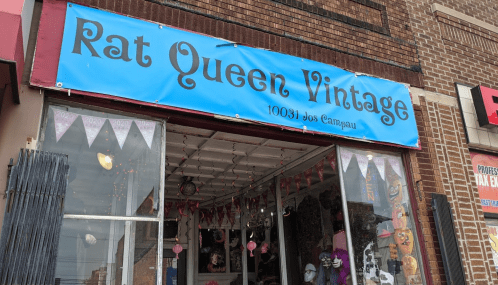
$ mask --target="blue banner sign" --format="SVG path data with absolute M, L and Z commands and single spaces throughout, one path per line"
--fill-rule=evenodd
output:
M 231 42 L 73 4 L 68 4 L 57 78 L 57 87 L 112 95 L 147 102 L 177 107 L 231 117 L 256 121 L 305 130 L 414 147 L 418 147 L 418 133 L 408 87 L 402 84 L 368 76 L 359 75 L 325 64 L 265 50 L 238 45 Z

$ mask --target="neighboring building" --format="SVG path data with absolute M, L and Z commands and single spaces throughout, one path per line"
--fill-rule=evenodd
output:
M 474 107 L 478 84 L 495 90 L 497 23 L 492 16 L 498 5 L 490 1 L 451 1 L 367 0 L 301 1 L 279 0 L 203 1 L 101 0 L 73 1 L 46 0 L 33 3 L 33 13 L 24 42 L 25 58 L 17 61 L 18 97 L 0 84 L 0 160 L 5 162 L 0 174 L 0 185 L 7 184 L 9 158 L 16 164 L 20 147 L 66 154 L 70 169 L 65 195 L 58 195 L 56 208 L 64 208 L 62 224 L 35 216 L 28 219 L 30 209 L 22 211 L 23 184 L 45 192 L 42 183 L 9 183 L 5 202 L 0 202 L 0 220 L 5 217 L 0 248 L 6 252 L 0 261 L 0 282 L 15 283 L 32 280 L 43 270 L 30 268 L 23 260 L 39 255 L 38 247 L 58 245 L 58 256 L 46 271 L 52 268 L 56 284 L 299 284 L 305 282 L 352 284 L 495 284 L 498 279 L 493 258 L 498 215 L 494 212 L 494 157 L 473 163 L 471 157 L 492 156 L 498 149 L 497 127 L 480 127 L 476 117 L 483 106 Z M 35 234 L 37 223 L 50 226 L 47 236 Z M 36 171 L 50 173 L 54 169 L 43 164 Z M 491 185 L 479 197 L 478 186 Z M 14 167 L 13 182 L 23 173 Z M 26 270 L 15 271 L 17 264 L 26 264 Z M 180 244 L 183 250 L 175 260 Z M 0 22 L 8 18 L 0 13 Z

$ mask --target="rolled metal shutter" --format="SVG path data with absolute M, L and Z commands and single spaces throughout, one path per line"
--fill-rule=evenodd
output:
M 68 182 L 67 177 L 69 169 L 67 155 L 46 152 L 21 149 L 17 164 L 12 167 L 8 184 L 6 206 L 0 241 L 0 284 L 54 284 L 56 260 L 63 214 L 64 199 Z
M 437 233 L 447 282 L 449 284 L 455 285 L 466 284 L 465 280 L 465 276 L 460 253 L 454 227 L 453 218 L 450 205 L 445 195 L 437 194 L 432 193 L 432 206 Z

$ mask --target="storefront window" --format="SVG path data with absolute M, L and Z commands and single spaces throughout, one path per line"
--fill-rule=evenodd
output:
M 340 164 L 342 171 L 343 185 L 346 196 L 354 259 L 356 270 L 356 277 L 358 284 L 422 284 L 420 255 L 407 186 L 404 168 L 400 157 L 394 155 L 340 147 Z
M 40 140 L 43 150 L 67 154 L 70 167 L 66 196 L 64 202 L 64 217 L 59 242 L 59 253 L 56 265 L 56 284 L 155 284 L 158 278 L 157 265 L 159 239 L 158 235 L 163 225 L 158 216 L 160 201 L 159 197 L 161 165 L 161 160 L 164 155 L 161 151 L 162 124 L 158 122 L 109 113 L 64 106 L 50 105 L 46 110 L 44 129 Z
M 492 254 L 495 267 L 495 269 L 498 273 L 498 219 L 485 219 L 489 237 L 489 243 L 490 251 Z
M 69 182 L 65 203 L 65 213 L 71 214 L 130 216 L 156 216 L 158 207 L 158 193 L 160 178 L 160 162 L 161 130 L 160 125 L 154 121 L 144 120 L 125 116 L 70 107 L 50 106 L 47 111 L 47 117 L 46 126 L 43 138 L 43 150 L 68 154 L 70 167 Z

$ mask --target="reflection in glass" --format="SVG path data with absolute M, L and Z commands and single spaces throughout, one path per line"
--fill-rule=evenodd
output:
M 67 107 L 49 106 L 47 116 L 47 125 L 44 133 L 43 150 L 68 154 L 70 167 L 69 182 L 65 204 L 65 213 L 72 214 L 137 216 L 152 216 L 157 214 L 158 204 L 158 192 L 160 180 L 160 160 L 161 128 L 159 123 L 114 114 Z
M 225 248 L 226 236 L 226 230 L 222 229 L 200 229 L 200 239 L 202 243 L 200 241 L 199 252 L 199 273 L 222 273 L 226 272 L 226 252 Z
M 346 148 L 341 148 L 341 158 L 343 177 L 348 209 L 356 272 L 358 284 L 422 284 L 419 256 L 415 238 L 415 228 L 411 216 L 412 212 L 409 199 L 405 174 L 401 157 Z
M 108 221 L 90 220 L 80 220 L 64 219 L 59 244 L 59 252 L 57 262 L 56 279 L 59 284 L 127 284 L 139 284 L 155 284 L 156 276 L 157 248 L 157 222 Z
M 490 251 L 492 254 L 496 271 L 498 272 L 498 219 L 485 219 L 489 237 L 489 246 L 491 249 Z

